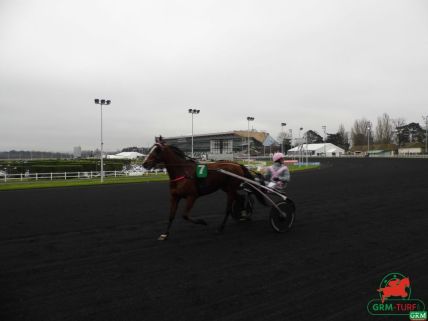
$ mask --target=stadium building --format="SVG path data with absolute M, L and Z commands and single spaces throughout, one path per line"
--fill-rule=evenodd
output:
M 194 156 L 213 160 L 222 159 L 234 159 L 232 158 L 248 155 L 248 140 L 250 144 L 250 154 L 254 156 L 261 156 L 277 150 L 281 146 L 268 133 L 261 131 L 231 131 L 227 132 L 196 135 L 193 136 L 193 144 Z M 169 144 L 176 146 L 189 155 L 191 154 L 192 136 L 186 136 L 168 137 L 163 139 Z

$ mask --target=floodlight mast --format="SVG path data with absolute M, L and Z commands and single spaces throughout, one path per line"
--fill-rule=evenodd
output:
M 191 156 L 193 159 L 194 155 L 194 140 L 193 125 L 194 115 L 200 113 L 200 110 L 194 109 L 188 109 L 188 111 L 192 116 L 192 128 L 191 145 Z
M 249 126 L 250 122 L 250 121 L 254 121 L 255 118 L 253 117 L 247 117 L 248 125 L 247 138 L 248 158 L 248 165 L 250 162 L 250 124 Z
M 300 139 L 301 137 L 301 133 L 303 129 L 303 127 L 300 127 L 299 130 L 299 144 L 301 144 L 300 148 L 298 149 L 300 149 L 299 156 L 299 163 L 302 163 L 303 161 L 303 157 L 302 153 L 303 149 L 303 144 Z
M 367 126 L 368 135 L 367 133 L 368 141 L 367 156 L 369 156 L 370 140 L 371 125 L 370 121 Z
M 425 122 L 426 135 L 425 142 L 425 154 L 428 154 L 428 115 L 424 116 L 422 116 L 422 117 Z
M 282 122 L 281 125 L 282 138 L 281 147 L 281 152 L 284 153 L 284 138 L 285 140 L 284 132 L 284 128 L 287 124 L 284 122 Z
M 103 158 L 103 114 L 103 105 L 110 105 L 111 101 L 112 100 L 98 99 L 94 99 L 95 104 L 99 104 L 101 108 L 101 151 L 100 160 L 101 164 L 100 165 L 101 169 L 100 176 L 101 183 L 103 183 L 104 179 L 104 175 Z
M 327 157 L 326 152 L 326 127 L 325 125 L 323 126 L 322 127 L 324 134 L 324 157 Z

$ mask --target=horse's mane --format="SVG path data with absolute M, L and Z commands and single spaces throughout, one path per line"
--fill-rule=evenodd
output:
M 185 155 L 185 153 L 180 149 L 176 146 L 172 145 L 168 145 L 171 150 L 172 151 L 178 156 L 183 159 L 186 160 L 193 160 L 193 159 Z

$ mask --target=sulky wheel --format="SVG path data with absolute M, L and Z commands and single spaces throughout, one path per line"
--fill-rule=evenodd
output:
M 279 233 L 283 233 L 289 231 L 291 228 L 295 218 L 295 206 L 293 201 L 289 199 L 284 200 L 286 201 L 281 201 L 276 204 L 282 212 L 280 212 L 274 207 L 271 208 L 269 220 L 272 227 L 275 231 Z

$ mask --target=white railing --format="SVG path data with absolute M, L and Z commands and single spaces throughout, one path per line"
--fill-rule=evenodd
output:
M 84 179 L 91 179 L 100 177 L 100 171 L 90 171 L 86 172 L 67 172 L 53 173 L 55 172 L 47 173 L 40 173 L 8 174 L 0 171 L 0 182 L 7 183 L 5 182 L 20 181 L 57 180 Z M 152 176 L 156 176 L 160 174 L 166 174 L 166 170 L 162 170 L 156 169 L 157 170 L 145 171 L 104 171 L 104 177 L 123 177 Z
M 405 154 L 385 155 L 380 155 L 372 154 L 369 156 L 361 154 L 362 155 L 349 155 L 331 156 L 333 157 L 327 156 L 327 158 L 394 158 L 407 158 L 424 159 L 428 159 L 428 155 L 426 154 L 413 155 Z M 311 155 L 308 157 L 321 158 L 326 158 L 323 156 L 319 156 Z
M 300 157 L 304 157 L 308 156 L 308 158 L 334 158 L 332 159 L 341 158 L 367 158 L 367 156 L 366 154 L 351 155 L 343 154 L 335 156 L 330 156 L 316 155 L 296 154 L 294 155 L 285 155 L 286 160 L 287 159 L 292 159 Z M 385 155 L 381 155 L 371 154 L 368 158 L 426 158 L 428 159 L 428 155 L 426 154 L 421 154 L 417 155 L 407 154 Z M 251 160 L 264 160 L 268 159 L 268 160 L 272 157 L 268 156 L 251 156 Z

